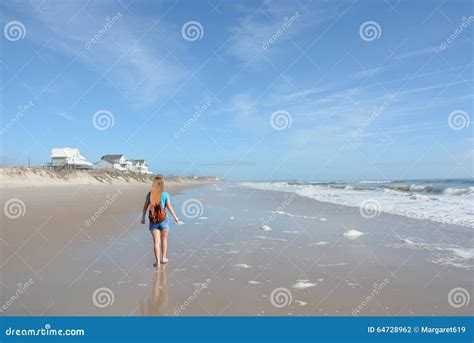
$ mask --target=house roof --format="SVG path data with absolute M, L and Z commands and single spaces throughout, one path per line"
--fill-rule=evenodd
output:
M 53 148 L 51 151 L 51 156 L 52 158 L 59 157 L 74 157 L 79 155 L 80 157 L 79 149 L 64 147 L 66 148 Z
M 53 148 L 51 151 L 51 157 L 52 159 L 57 158 L 66 159 L 67 163 L 68 164 L 92 166 L 92 163 L 87 161 L 80 153 L 79 150 L 80 149 L 64 147 L 66 148 Z
M 113 162 L 119 161 L 124 155 L 122 154 L 118 154 L 114 155 L 105 155 L 100 159 L 108 161 Z
M 132 161 L 130 162 L 139 163 L 143 163 L 141 164 L 145 163 L 145 160 L 143 159 L 133 159 L 129 161 Z

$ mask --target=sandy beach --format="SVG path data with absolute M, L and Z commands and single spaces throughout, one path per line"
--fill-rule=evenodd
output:
M 247 188 L 237 183 L 206 184 L 183 182 L 167 182 L 167 187 L 183 225 L 172 225 L 170 236 L 170 263 L 157 271 L 153 266 L 152 242 L 147 227 L 139 223 L 140 210 L 149 184 L 77 185 L 65 187 L 2 188 L 2 208 L 9 199 L 21 199 L 24 204 L 23 212 L 16 218 L 2 217 L 1 248 L 1 315 L 199 315 L 250 316 L 271 315 L 338 316 L 343 315 L 468 315 L 472 313 L 472 305 L 457 308 L 450 305 L 448 297 L 449 292 L 459 286 L 472 292 L 472 258 L 466 254 L 472 245 L 470 228 L 382 213 L 371 219 L 361 217 L 357 208 L 321 202 L 288 193 Z M 107 209 L 99 211 L 108 200 Z M 350 236 L 355 232 L 364 233 L 359 236 Z

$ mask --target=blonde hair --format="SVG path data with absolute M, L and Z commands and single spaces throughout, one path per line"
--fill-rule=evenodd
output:
M 154 215 L 155 207 L 157 205 L 161 203 L 161 199 L 164 188 L 164 178 L 161 176 L 156 176 L 153 180 L 152 186 L 150 192 L 150 210 L 152 215 Z

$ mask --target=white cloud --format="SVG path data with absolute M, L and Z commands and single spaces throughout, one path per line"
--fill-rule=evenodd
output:
M 168 39 L 170 35 L 163 23 L 163 19 L 158 15 L 153 18 L 130 13 L 120 3 L 107 1 L 89 2 L 55 2 L 45 10 L 40 6 L 36 8 L 27 2 L 9 3 L 10 10 L 21 14 L 26 24 L 28 39 L 39 46 L 80 62 L 98 74 L 94 81 L 101 78 L 114 86 L 132 105 L 143 106 L 151 105 L 170 91 L 173 85 L 184 77 L 185 72 L 182 66 L 175 62 L 169 51 L 163 48 L 164 44 L 158 44 Z M 160 31 L 156 31 L 159 22 Z M 91 39 L 96 40 L 91 45 Z M 107 27 L 112 20 L 113 24 Z
M 246 64 L 254 65 L 265 60 L 286 52 L 290 52 L 297 48 L 289 41 L 294 39 L 306 28 L 315 26 L 337 17 L 338 11 L 341 4 L 334 5 L 326 3 L 322 4 L 307 3 L 298 1 L 270 1 L 266 0 L 260 7 L 249 10 L 246 16 L 240 20 L 238 25 L 234 26 L 231 30 L 232 35 L 229 41 L 229 45 L 227 49 L 227 53 L 237 58 Z M 265 44 L 268 48 L 263 48 Z M 273 42 L 269 43 L 273 38 Z

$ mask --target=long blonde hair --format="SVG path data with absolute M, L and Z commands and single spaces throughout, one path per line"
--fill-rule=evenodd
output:
M 152 215 L 154 215 L 155 207 L 157 205 L 161 203 L 161 199 L 164 188 L 164 178 L 161 176 L 156 176 L 153 180 L 152 186 L 150 192 L 150 210 Z

